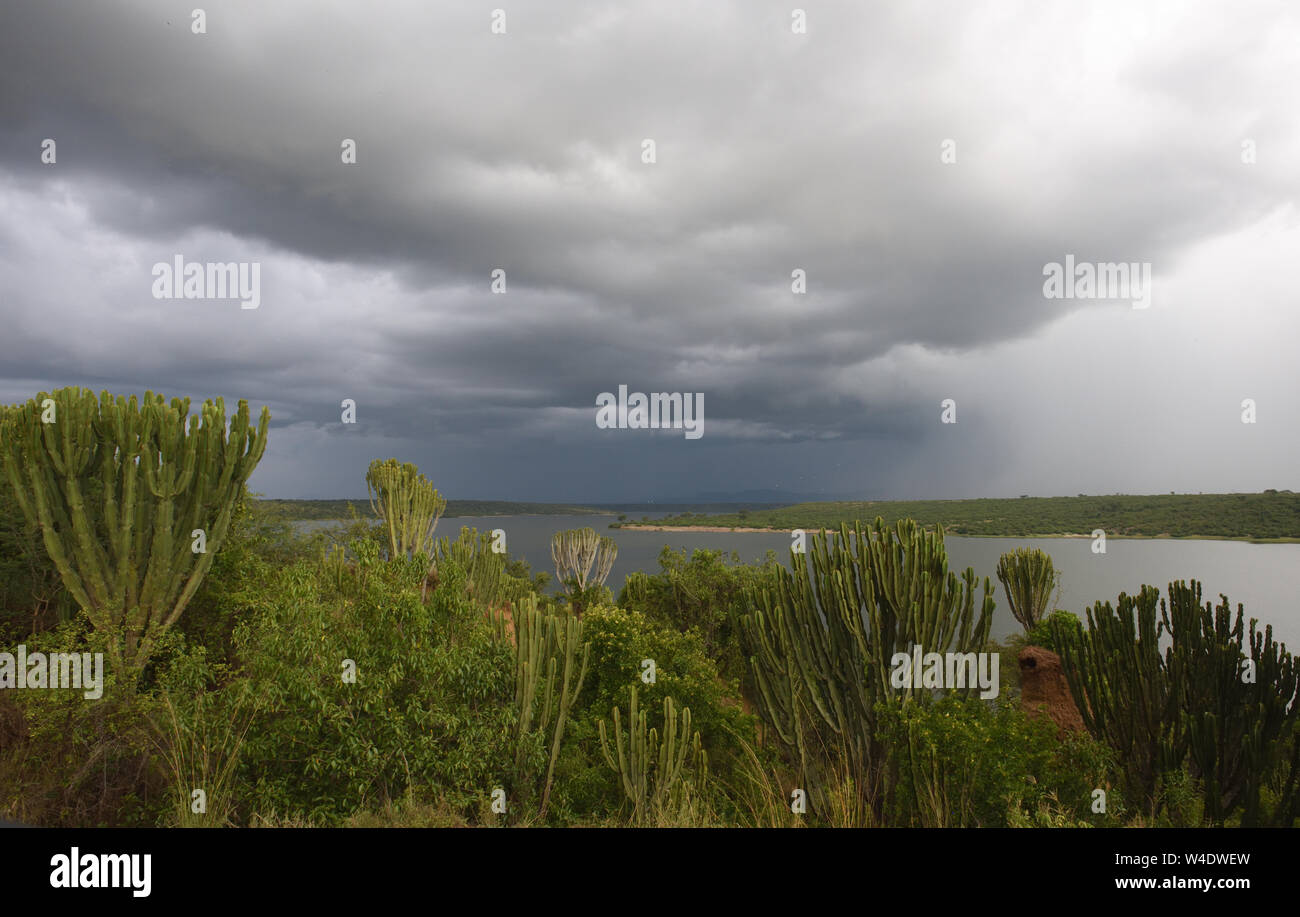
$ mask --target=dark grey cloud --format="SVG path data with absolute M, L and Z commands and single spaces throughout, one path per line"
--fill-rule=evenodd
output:
M 1297 13 L 1286 3 L 1217 4 L 1193 13 L 1176 4 L 911 5 L 883 10 L 847 3 L 807 4 L 809 34 L 792 35 L 788 4 L 571 3 L 507 7 L 507 35 L 489 33 L 490 7 L 225 3 L 208 9 L 207 35 L 191 34 L 188 10 L 160 2 L 89 5 L 54 1 L 0 11 L 0 281 L 6 290 L 0 395 L 11 401 L 63 383 L 268 403 L 276 431 L 254 485 L 283 497 L 358 493 L 366 460 L 390 453 L 421 462 L 452 496 L 596 501 L 762 488 L 894 496 L 1252 489 L 1292 484 L 1298 410 L 1292 407 L 1296 220 Z M 640 390 L 705 392 L 705 438 L 594 429 L 594 397 L 623 383 Z M 1153 306 L 1042 298 L 1042 266 L 1072 253 L 1082 261 L 1151 261 L 1156 280 Z M 152 299 L 150 268 L 180 252 L 189 261 L 259 261 L 263 306 Z M 1238 404 L 1247 396 L 1268 405 L 1257 427 L 1242 429 Z M 358 425 L 338 424 L 342 398 L 358 401 Z M 941 399 L 958 400 L 959 424 L 939 424 Z M 58 165 L 39 162 L 44 137 L 58 140 Z M 357 140 L 358 164 L 339 163 L 342 138 Z M 807 270 L 808 294 L 791 294 L 792 269 Z M 492 269 L 507 271 L 508 293 L 489 292 Z M 642 139 L 656 140 L 658 162 L 640 162 Z M 1242 163 L 1242 141 L 1257 144 L 1258 162 Z M 940 161 L 944 140 L 956 141 L 957 162 Z

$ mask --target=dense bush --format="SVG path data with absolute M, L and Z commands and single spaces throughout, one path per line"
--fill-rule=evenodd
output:
M 638 612 L 612 605 L 592 609 L 584 617 L 585 637 L 591 644 L 590 670 L 583 691 L 583 704 L 599 716 L 608 716 L 613 706 L 628 707 L 633 686 L 639 690 L 641 706 L 657 712 L 668 695 L 681 707 L 689 707 L 711 761 L 723 761 L 736 750 L 735 737 L 752 734 L 752 720 L 739 707 L 737 682 L 724 680 L 696 632 L 681 633 L 650 620 Z M 655 680 L 649 684 L 642 680 L 645 660 L 653 661 Z M 662 713 L 651 712 L 651 726 L 662 726 L 653 717 Z
M 723 679 L 696 632 L 680 633 L 633 610 L 605 604 L 588 610 L 583 616 L 584 639 L 591 644 L 589 669 L 569 733 L 566 751 L 557 770 L 557 790 L 561 810 L 571 818 L 610 818 L 622 807 L 622 790 L 603 759 L 598 738 L 598 722 L 610 719 L 612 708 L 629 709 L 633 686 L 638 690 L 640 707 L 648 712 L 649 726 L 663 732 L 663 699 L 670 696 L 678 708 L 690 708 L 694 730 L 699 730 L 712 772 L 726 779 L 734 767 L 744 739 L 754 740 L 754 719 L 739 708 L 737 682 Z M 648 683 L 641 679 L 649 659 L 654 663 L 654 682 Z
M 1064 643 L 1078 636 L 1082 630 L 1082 623 L 1077 616 L 1069 612 L 1058 609 L 1046 617 L 1028 632 L 1026 643 L 1042 647 L 1059 654 Z
M 660 572 L 654 575 L 638 571 L 629 575 L 618 604 L 681 631 L 695 630 L 701 638 L 704 650 L 717 664 L 720 671 L 728 677 L 743 678 L 746 674 L 739 628 L 739 616 L 749 610 L 746 601 L 747 592 L 772 576 L 778 562 L 774 552 L 769 552 L 762 566 L 741 565 L 739 555 L 733 552 L 728 559 L 723 551 L 698 549 L 687 558 L 685 549 L 675 552 L 665 545 L 659 557 Z
M 165 776 L 154 759 L 150 716 L 157 711 L 156 698 L 120 681 L 110 665 L 103 668 L 102 697 L 88 700 L 84 689 L 0 690 L 0 815 L 25 824 L 72 827 L 126 827 L 158 824 L 168 800 Z M 105 641 L 80 618 L 23 640 L 28 653 L 105 652 Z
M 250 680 L 261 705 L 244 745 L 239 773 L 244 788 L 246 813 L 299 814 L 313 821 L 338 822 L 362 808 L 402 799 L 409 789 L 435 786 L 453 809 L 471 817 L 497 785 L 509 787 L 513 762 L 513 652 L 456 584 L 463 573 L 448 564 L 440 569 L 440 584 L 425 605 L 418 595 L 427 564 L 423 558 L 383 562 L 373 549 L 357 543 L 356 574 L 340 589 L 308 564 L 298 563 L 281 572 L 253 617 L 236 628 L 234 642 L 242 677 Z M 355 671 L 355 684 L 344 680 L 348 671 Z
M 237 622 L 248 613 L 265 593 L 265 584 L 275 580 L 279 570 L 292 563 L 311 559 L 317 555 L 326 541 L 343 533 L 323 530 L 307 535 L 297 533 L 280 508 L 257 499 L 246 491 L 233 512 L 227 542 L 214 560 L 212 567 L 175 627 L 190 643 L 205 646 L 214 661 L 230 661 L 233 633 Z M 355 529 L 348 533 L 353 538 L 363 538 L 363 529 Z
M 1105 789 L 1110 781 L 1111 759 L 1107 749 L 1089 738 L 1073 736 L 1058 742 L 1055 725 L 1050 720 L 1029 718 L 1017 707 L 950 695 L 933 702 L 927 698 L 900 708 L 882 708 L 881 719 L 885 740 L 892 751 L 891 824 L 930 827 L 1004 827 L 1029 818 L 1049 804 L 1074 823 L 1110 824 L 1122 809 L 1118 796 L 1108 792 L 1106 816 L 1091 811 L 1094 789 Z

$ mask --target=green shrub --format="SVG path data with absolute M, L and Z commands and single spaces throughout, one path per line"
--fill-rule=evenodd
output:
M 605 717 L 614 706 L 629 707 L 632 687 L 637 686 L 642 707 L 652 712 L 650 726 L 663 726 L 654 719 L 666 696 L 671 696 L 678 707 L 689 707 L 713 766 L 738 749 L 735 736 L 753 736 L 753 718 L 743 713 L 738 706 L 739 688 L 735 680 L 725 680 L 707 653 L 701 636 L 694 630 L 682 633 L 654 622 L 632 610 L 608 605 L 593 609 L 584 615 L 585 637 L 592 644 L 590 668 L 583 694 L 587 707 Z M 655 682 L 643 682 L 644 660 L 654 661 Z
M 287 511 L 282 505 L 257 499 L 257 495 L 245 491 L 234 510 L 227 540 L 214 560 L 212 568 L 175 627 L 191 645 L 204 645 L 213 664 L 233 662 L 233 632 L 238 622 L 254 612 L 266 596 L 266 584 L 275 581 L 282 570 L 295 563 L 312 561 L 333 544 L 379 543 L 379 526 L 357 516 L 354 506 L 352 522 L 299 533 L 287 517 Z
M 425 605 L 418 591 L 428 564 L 424 557 L 384 563 L 369 545 L 354 542 L 356 571 L 343 589 L 335 589 L 314 565 L 295 564 L 278 576 L 253 618 L 235 628 L 236 655 L 264 706 L 245 740 L 240 771 L 248 812 L 274 812 L 334 824 L 360 810 L 401 798 L 413 787 L 435 788 L 448 805 L 471 818 L 497 785 L 509 789 L 513 767 L 513 652 L 460 587 L 464 573 L 450 563 L 439 568 L 440 584 Z M 345 659 L 355 664 L 355 684 L 343 681 Z
M 950 695 L 936 701 L 925 698 L 898 708 L 881 708 L 882 733 L 891 755 L 891 825 L 936 827 L 1007 826 L 1034 815 L 1049 802 L 1070 819 L 1100 824 L 1113 822 L 1114 812 L 1123 808 L 1108 804 L 1108 817 L 1091 817 L 1092 790 L 1108 787 L 1111 762 L 1106 749 L 1087 737 L 1056 738 L 1056 726 L 1048 720 L 1028 718 L 1017 706 Z
M 26 824 L 53 827 L 137 827 L 157 825 L 167 804 L 167 784 L 153 757 L 148 715 L 157 707 L 155 698 L 135 690 L 134 679 L 124 685 L 105 657 L 101 698 L 88 699 L 84 689 L 0 690 L 0 816 Z M 23 641 L 29 653 L 107 652 L 105 635 L 93 632 L 82 616 Z
M 675 552 L 665 545 L 659 557 L 660 573 L 650 574 L 638 571 L 630 574 L 619 598 L 619 605 L 638 612 L 650 619 L 683 632 L 694 629 L 700 636 L 705 651 L 726 677 L 744 678 L 747 673 L 740 641 L 738 617 L 749 610 L 745 599 L 746 591 L 772 575 L 773 567 L 778 563 L 774 552 L 769 552 L 763 565 L 751 566 L 740 563 L 739 555 L 733 552 L 729 559 L 723 551 L 698 549 L 687 558 L 685 549 Z
M 557 820 L 612 818 L 622 806 L 622 791 L 617 779 L 612 779 L 601 752 L 597 723 L 610 717 L 612 708 L 629 709 L 633 686 L 637 688 L 640 706 L 648 712 L 648 726 L 663 732 L 663 700 L 670 695 L 678 707 L 688 707 L 709 758 L 710 773 L 726 782 L 741 752 L 741 740 L 754 741 L 754 718 L 740 710 L 738 684 L 722 678 L 695 630 L 684 634 L 648 619 L 642 613 L 607 604 L 589 609 L 583 616 L 585 640 L 591 643 L 589 670 L 556 771 Z M 642 682 L 643 660 L 654 660 L 655 682 Z
M 1079 634 L 1083 628 L 1079 618 L 1070 612 L 1058 609 L 1038 622 L 1028 633 L 1025 642 L 1030 645 L 1040 646 L 1060 655 L 1062 643 L 1070 636 Z

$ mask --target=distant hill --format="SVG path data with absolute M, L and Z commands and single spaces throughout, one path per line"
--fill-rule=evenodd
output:
M 814 502 L 843 502 L 851 500 L 859 500 L 873 495 L 860 492 L 851 494 L 844 493 L 784 491 L 778 488 L 723 492 L 702 492 L 687 497 L 658 501 L 664 503 L 671 503 L 689 506 L 728 504 L 766 504 L 782 506 Z
M 776 509 L 709 515 L 684 514 L 655 520 L 658 525 L 772 528 L 776 530 L 835 528 L 858 519 L 869 522 L 880 516 L 888 522 L 910 517 L 927 526 L 942 524 L 950 534 L 1016 536 L 1089 535 L 1096 529 L 1103 529 L 1108 536 L 1229 538 L 1255 540 L 1300 540 L 1300 495 L 1285 490 L 1251 494 L 1139 495 L 998 498 L 961 500 L 840 502 L 805 503 Z
M 577 515 L 612 514 L 611 510 L 565 504 L 535 503 L 502 501 L 449 500 L 443 518 L 507 515 Z M 374 518 L 368 501 L 364 498 L 357 500 L 311 500 L 261 499 L 258 503 L 281 509 L 289 520 L 330 520 L 351 518 L 352 508 L 361 518 Z
M 594 508 L 607 512 L 636 516 L 651 513 L 736 513 L 742 511 L 767 510 L 791 505 L 793 501 L 779 502 L 756 502 L 723 501 L 719 502 L 691 502 L 669 503 L 665 502 L 645 503 L 604 503 L 592 504 Z

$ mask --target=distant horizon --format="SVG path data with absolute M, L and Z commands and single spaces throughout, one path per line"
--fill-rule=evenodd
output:
M 449 502 L 518 503 L 544 505 L 569 505 L 581 507 L 675 505 L 736 504 L 769 503 L 776 504 L 815 502 L 849 503 L 856 502 L 872 503 L 889 502 L 957 502 L 990 499 L 1062 499 L 1088 497 L 1220 496 L 1275 494 L 1293 494 L 1293 490 L 1281 488 L 1271 488 L 1258 491 L 1220 491 L 1129 493 L 1125 492 L 1101 493 L 990 495 L 975 497 L 839 497 L 806 495 L 809 499 L 766 501 L 754 499 L 736 499 L 702 498 L 643 500 L 562 500 L 510 499 L 479 497 L 452 497 L 442 494 Z M 354 497 L 280 497 L 257 493 L 257 499 L 286 502 L 369 502 L 368 496 Z

